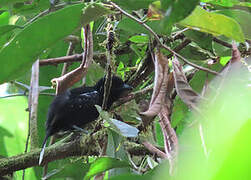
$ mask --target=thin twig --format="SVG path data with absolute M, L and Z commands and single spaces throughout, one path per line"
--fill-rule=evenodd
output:
M 74 54 L 76 55 L 66 56 L 54 58 L 44 59 L 39 61 L 40 66 L 53 65 L 55 66 L 61 63 L 70 62 L 78 62 L 82 61 L 83 55 L 81 54 Z
M 179 54 L 177 53 L 169 47 L 162 43 L 158 36 L 150 27 L 140 20 L 136 18 L 130 14 L 121 9 L 119 6 L 112 2 L 110 2 L 111 5 L 117 9 L 123 14 L 128 17 L 132 19 L 141 25 L 145 28 L 153 35 L 155 39 L 161 47 L 169 51 L 174 55 L 175 55 L 181 59 L 186 63 L 191 66 L 204 71 L 207 72 L 217 75 L 219 74 L 218 72 L 211 70 L 207 68 L 202 67 L 198 65 L 188 61 L 188 60 Z
M 46 59 L 42 59 L 39 61 L 39 65 L 41 66 L 45 66 L 50 65 L 56 66 L 59 64 L 67 62 L 81 62 L 83 57 L 83 54 L 75 54 L 75 55 L 59 57 Z M 93 60 L 98 63 L 102 66 L 105 67 L 105 64 L 103 60 L 106 59 L 106 54 L 102 52 L 94 52 L 93 55 Z M 128 43 L 129 45 L 124 46 L 126 47 L 117 48 L 115 51 L 114 49 L 114 54 L 117 55 L 129 54 L 131 51 L 129 47 L 130 43 Z
M 116 102 L 115 103 L 112 108 L 112 109 L 115 108 L 116 108 L 122 105 L 123 104 L 128 102 L 145 94 L 153 90 L 153 84 L 150 85 L 145 88 L 130 94 L 126 97 L 120 99 Z
M 214 36 L 213 41 L 215 41 L 217 43 L 229 48 L 232 48 L 232 45 L 215 37 Z
M 79 42 L 79 40 L 77 36 L 76 37 L 71 35 L 67 37 L 66 40 L 67 41 L 69 41 L 69 44 L 68 49 L 66 55 L 67 56 L 73 55 L 73 53 L 77 43 Z M 73 63 L 65 62 L 62 70 L 61 76 L 62 76 L 67 73 L 69 66 Z

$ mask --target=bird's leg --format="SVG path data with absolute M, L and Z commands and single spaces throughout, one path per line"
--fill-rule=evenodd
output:
M 75 125 L 73 125 L 72 128 L 78 131 L 80 131 L 86 134 L 88 134 L 88 131 L 85 130 Z

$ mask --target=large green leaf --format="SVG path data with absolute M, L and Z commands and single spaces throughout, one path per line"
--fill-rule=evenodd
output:
M 128 162 L 124 161 L 121 161 L 117 159 L 108 157 L 103 157 L 99 158 L 92 163 L 89 170 L 84 179 L 85 180 L 89 179 L 94 176 L 100 173 L 110 169 L 117 168 L 128 167 L 130 166 Z
M 251 13 L 245 12 L 247 11 L 235 10 L 219 10 L 221 11 L 216 11 L 216 13 L 218 13 L 223 14 L 232 18 L 236 20 L 240 25 L 242 29 L 246 39 L 247 39 L 251 40 L 251 24 L 248 22 L 251 22 Z
M 251 115 L 250 111 L 251 101 L 251 95 L 249 86 L 250 72 L 243 73 L 244 69 L 235 67 L 236 71 L 227 77 L 218 77 L 218 83 L 215 81 L 208 86 L 217 88 L 210 92 L 211 95 L 206 98 L 211 102 L 207 102 L 198 108 L 201 110 L 200 115 L 195 115 L 191 118 L 196 120 L 192 126 L 185 129 L 179 139 L 181 150 L 179 154 L 179 159 L 175 174 L 169 179 L 174 180 L 185 180 L 189 179 L 198 180 L 223 180 L 234 179 L 247 180 L 251 179 L 250 169 L 251 163 L 251 146 L 250 142 L 251 132 Z M 168 172 L 163 167 L 163 172 L 156 175 L 158 176 L 153 179 L 163 179 L 162 176 L 168 176 Z
M 213 12 L 209 12 L 200 8 L 201 7 L 197 7 L 190 16 L 189 16 L 185 19 L 181 21 L 180 22 L 181 25 L 197 30 L 203 32 L 210 33 L 216 36 L 221 35 L 223 35 L 239 42 L 244 42 L 244 35 L 240 26 L 235 20 L 231 18 L 224 15 L 215 13 Z
M 29 69 L 31 65 L 38 57 L 41 52 L 52 45 L 59 40 L 70 34 L 79 27 L 80 27 L 81 23 L 84 24 L 88 23 L 110 12 L 110 11 L 99 4 L 91 4 L 85 8 L 82 13 L 82 9 L 86 6 L 83 4 L 76 4 L 78 5 L 73 5 L 52 13 L 39 19 L 26 27 L 18 34 L 14 38 L 13 40 L 0 51 L 0 60 L 2 65 L 2 69 L 0 79 L 0 83 L 6 82 L 19 76 L 23 72 Z
M 12 98 L 8 98 L 0 99 L 0 131 L 1 129 L 0 137 L 1 135 L 0 144 L 1 148 L 0 149 L 0 155 L 7 157 L 10 157 L 19 154 L 23 153 L 25 149 L 25 144 L 27 136 L 28 130 L 28 125 L 27 127 L 28 119 L 28 114 L 25 110 L 28 106 L 26 97 L 10 97 Z M 32 170 L 30 168 L 26 173 L 26 178 L 30 177 L 31 179 L 35 178 Z M 21 179 L 22 175 L 22 171 L 18 171 L 16 174 L 17 179 Z

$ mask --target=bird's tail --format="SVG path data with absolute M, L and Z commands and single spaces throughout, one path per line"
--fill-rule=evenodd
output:
M 46 145 L 47 140 L 48 140 L 49 135 L 47 132 L 43 142 L 42 147 L 42 149 L 40 153 L 39 162 L 39 164 L 40 166 L 43 160 L 44 153 Z

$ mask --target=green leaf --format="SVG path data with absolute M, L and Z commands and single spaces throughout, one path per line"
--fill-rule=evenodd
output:
M 211 52 L 213 52 L 212 44 L 213 40 L 213 39 L 212 35 L 205 33 L 193 30 L 188 30 L 184 32 L 183 32 L 186 37 L 190 39 L 194 42 L 201 48 L 207 50 Z
M 213 44 L 212 42 L 214 53 L 218 56 L 231 56 L 232 52 L 231 48 L 226 47 L 214 41 L 213 40 Z M 219 36 L 218 39 L 219 39 L 230 44 L 232 43 L 231 39 L 227 38 L 224 36 Z
M 239 69 L 237 64 L 232 70 L 229 76 L 225 77 L 218 77 L 218 84 L 216 80 L 208 85 L 212 90 L 209 97 L 210 103 L 206 102 L 199 107 L 203 116 L 196 114 L 191 118 L 196 120 L 196 122 L 191 126 L 187 128 L 179 138 L 180 147 L 185 147 L 186 151 L 181 152 L 179 155 L 179 161 L 177 165 L 177 170 L 175 174 L 171 179 L 174 180 L 187 180 L 187 176 L 190 179 L 224 180 L 233 179 L 249 180 L 251 177 L 250 171 L 251 147 L 250 141 L 251 133 L 251 115 L 250 111 L 251 101 L 251 97 L 250 88 L 247 87 L 250 82 L 250 72 L 246 71 L 245 74 L 245 67 Z M 163 169 L 162 176 L 167 175 L 166 169 Z M 159 176 L 154 178 L 157 179 L 163 179 Z
M 104 76 L 104 70 L 101 66 L 94 62 L 89 66 L 88 71 L 86 77 L 86 84 L 91 85 L 97 84 L 96 83 L 100 78 Z
M 150 4 L 156 0 L 125 0 L 127 1 L 123 0 L 111 0 L 115 3 L 121 7 L 126 9 L 129 10 L 147 9 L 149 5 Z
M 190 16 L 189 16 L 185 19 L 181 21 L 180 22 L 181 25 L 203 32 L 210 33 L 217 36 L 222 35 L 233 39 L 239 42 L 244 42 L 244 35 L 240 26 L 235 20 L 224 15 L 219 14 L 211 12 L 204 10 L 199 7 L 197 7 Z
M 166 8 L 167 6 L 167 9 L 164 9 L 164 17 L 162 26 L 166 27 L 164 28 L 170 27 L 174 24 L 182 20 L 192 13 L 192 12 L 198 4 L 199 2 L 199 0 L 178 0 L 174 1 L 167 1 L 170 3 L 163 3 Z M 167 0 L 162 0 L 162 2 L 166 1 Z
M 12 98 L 8 98 L 0 99 L 0 131 L 1 129 L 0 138 L 1 136 L 0 143 L 0 154 L 5 156 L 6 157 L 10 157 L 19 154 L 23 153 L 25 148 L 25 144 L 27 136 L 28 130 L 27 122 L 28 116 L 28 112 L 25 111 L 28 105 L 26 97 L 10 97 Z M 32 176 L 33 176 L 31 179 L 34 179 L 33 172 L 33 171 L 34 170 L 30 169 L 26 172 L 26 178 Z M 22 179 L 22 172 L 18 171 L 15 175 L 17 179 Z
M 108 142 L 107 146 L 106 155 L 110 157 L 115 158 L 126 161 L 128 161 L 128 156 L 126 151 L 123 145 L 122 144 L 124 139 L 121 135 L 110 129 L 108 129 Z M 130 168 L 126 167 L 126 168 L 113 169 L 109 171 L 109 177 L 111 176 L 118 175 L 124 173 L 130 172 Z
M 46 10 L 46 9 L 50 8 L 50 1 L 48 0 L 49 1 L 39 0 L 35 0 L 37 1 L 33 1 L 30 5 L 30 3 L 17 3 L 13 5 L 13 13 L 16 14 L 20 14 L 29 16 L 34 13 L 35 14 L 39 13 Z
M 49 165 L 51 171 L 48 172 L 46 176 L 49 180 L 49 178 L 55 178 L 53 179 L 60 178 L 68 178 L 76 180 L 82 180 L 84 176 L 88 171 L 90 167 L 90 164 L 82 162 L 84 161 L 83 159 L 75 160 L 71 158 L 66 158 L 68 159 L 64 159 L 50 163 L 50 167 Z
M 103 110 L 102 109 L 100 106 L 96 105 L 95 106 L 100 114 L 101 117 L 109 123 L 111 129 L 118 133 L 119 134 L 125 137 L 136 137 L 138 134 L 139 130 L 137 128 L 127 124 L 121 121 L 111 118 L 108 112 Z
M 159 118 L 157 121 L 154 121 L 155 127 L 156 141 L 156 142 L 158 145 L 159 146 L 164 147 L 164 138 L 163 134 L 159 121 L 158 122 Z M 157 116 L 156 118 L 158 118 Z
M 24 2 L 27 0 L 1 0 L 0 5 L 1 6 L 5 5 L 12 4 L 19 2 Z
M 139 112 L 140 111 L 138 105 L 135 101 L 136 100 L 133 100 L 129 102 L 123 105 L 123 106 L 119 112 L 119 114 L 125 122 L 132 124 L 137 124 L 141 122 L 141 118 L 137 112 Z
M 22 29 L 22 27 L 14 25 L 6 25 L 4 26 L 0 26 L 0 36 L 4 35 L 4 34 L 9 32 L 16 28 L 18 28 Z
M 216 13 L 223 14 L 236 20 L 240 25 L 242 29 L 246 39 L 247 39 L 251 40 L 251 24 L 248 22 L 251 22 L 251 13 L 245 11 L 237 10 L 219 10 L 221 11 L 216 11 Z
M 0 14 L 0 26 L 7 25 L 9 24 L 10 13 L 6 11 Z
M 128 39 L 132 42 L 137 43 L 148 43 L 149 39 L 149 37 L 145 35 L 137 35 L 133 36 L 130 38 Z
M 126 153 L 123 147 L 124 146 L 121 146 L 122 141 L 124 138 L 120 135 L 114 131 L 110 129 L 108 129 L 108 141 L 107 150 L 107 154 L 109 157 L 118 158 L 124 160 L 128 160 Z M 123 149 L 122 150 L 122 151 L 119 150 Z
M 241 6 L 247 7 L 251 8 L 251 2 L 239 2 L 238 5 Z
M 230 56 L 226 56 L 224 57 L 220 57 L 220 63 L 224 66 L 227 64 L 232 57 Z
M 117 159 L 108 157 L 102 157 L 97 159 L 92 163 L 88 172 L 84 178 L 84 180 L 90 179 L 92 177 L 102 172 L 106 171 L 110 169 L 117 168 L 128 167 L 130 166 L 128 162 L 124 161 L 121 161 Z
M 126 31 L 128 35 L 141 34 L 141 33 L 150 34 L 144 27 L 133 20 L 129 18 L 125 18 L 119 22 L 118 27 Z M 149 21 L 145 23 L 152 28 L 154 32 L 158 33 L 156 34 L 161 34 L 166 35 L 170 34 L 170 29 L 163 27 L 165 28 L 160 27 L 160 25 L 161 21 Z
M 0 79 L 0 84 L 15 78 L 30 68 L 32 63 L 38 58 L 39 54 L 59 40 L 70 34 L 82 24 L 86 24 L 110 12 L 110 11 L 99 4 L 91 4 L 85 8 L 83 15 L 81 10 L 86 6 L 83 4 L 76 4 L 78 5 L 73 5 L 52 13 L 39 19 L 26 27 L 7 45 L 0 51 L 0 61 L 2 61 L 2 69 Z
M 180 54 L 188 59 L 192 60 L 201 61 L 209 59 L 210 56 L 209 56 L 208 52 L 204 51 L 198 47 L 197 47 L 193 45 L 188 45 L 179 52 Z

